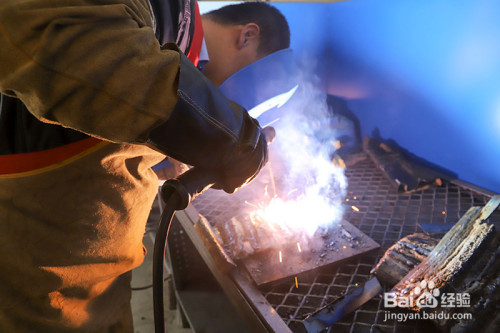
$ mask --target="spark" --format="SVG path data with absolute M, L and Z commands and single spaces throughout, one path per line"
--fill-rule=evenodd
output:
M 312 236 L 319 226 L 327 225 L 336 221 L 341 214 L 342 210 L 342 206 L 331 205 L 328 198 L 311 190 L 310 193 L 295 199 L 286 201 L 278 197 L 271 200 L 268 205 L 255 212 L 261 219 L 270 225 L 274 225 L 278 228 L 285 230 L 285 232 L 293 232 L 295 233 L 304 232 L 308 235 Z M 304 221 L 309 220 L 311 211 L 315 211 L 315 215 L 313 223 L 304 223 Z
M 255 226 L 257 226 L 257 223 L 256 218 L 254 214 L 251 214 L 249 215 L 251 223 Z
M 357 197 L 355 196 L 352 198 L 355 200 L 357 200 Z
M 289 195 L 299 190 L 296 188 L 291 190 L 287 193 Z
M 357 207 L 353 205 L 352 207 L 351 205 L 351 207 L 354 211 L 359 212 L 359 208 L 357 208 Z
M 344 245 L 343 248 L 344 249 L 348 248 Z
M 260 207 L 254 204 L 249 202 L 246 200 L 245 199 L 244 203 L 251 206 L 256 208 L 259 209 Z
M 443 213 L 441 214 L 446 215 L 446 212 L 444 211 L 441 212 Z
M 297 247 L 299 252 L 302 252 L 302 250 L 299 242 L 297 242 Z
M 282 251 L 279 251 L 279 260 L 281 264 L 282 262 Z
M 348 202 L 349 202 L 349 198 L 346 198 L 345 201 Z
M 268 161 L 267 164 L 268 169 L 271 182 L 272 190 L 273 190 L 273 194 L 275 197 L 277 193 L 276 188 L 275 180 L 273 170 L 271 165 L 271 161 Z M 266 193 L 267 191 L 267 186 L 266 188 Z
M 298 287 L 298 280 L 296 275 L 295 277 L 295 283 L 297 289 Z
M 360 283 L 355 283 L 355 286 L 358 286 L 359 284 Z

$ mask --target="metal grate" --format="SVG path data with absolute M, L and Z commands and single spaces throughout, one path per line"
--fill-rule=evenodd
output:
M 381 245 L 380 250 L 340 265 L 323 267 L 315 271 L 297 276 L 298 289 L 294 280 L 259 288 L 263 295 L 293 332 L 305 332 L 300 322 L 306 315 L 341 296 L 358 283 L 364 283 L 370 276 L 370 272 L 386 249 L 404 236 L 419 231 L 418 223 L 435 223 L 456 222 L 472 206 L 483 206 L 489 200 L 489 196 L 465 187 L 446 182 L 440 187 L 435 187 L 411 194 L 399 194 L 386 177 L 371 160 L 364 160 L 351 167 L 347 168 L 345 172 L 348 179 L 348 195 L 346 199 L 347 208 L 344 218 Z M 355 312 L 344 318 L 329 329 L 328 332 L 437 332 L 430 322 L 419 320 L 400 322 L 393 320 L 386 320 L 382 297 L 376 297 L 365 304 Z M 243 212 L 240 203 L 249 194 L 242 191 L 232 195 L 221 194 L 221 191 L 210 191 L 193 202 L 196 209 L 210 221 L 228 219 Z M 500 212 L 496 211 L 490 219 L 496 221 L 500 220 Z M 350 208 L 356 205 L 357 211 Z
M 378 261 L 387 248 L 406 235 L 419 231 L 418 222 L 436 223 L 455 222 L 473 205 L 484 206 L 490 197 L 445 181 L 442 187 L 436 187 L 412 194 L 398 194 L 383 173 L 374 164 L 371 160 L 365 160 L 345 170 L 349 185 L 346 203 L 349 207 L 353 205 L 360 210 L 347 209 L 345 218 L 381 245 L 380 249 L 376 252 L 338 267 L 326 267 L 309 276 L 298 276 L 298 289 L 293 281 L 268 288 L 261 288 L 262 292 L 293 332 L 305 332 L 300 322 L 307 314 L 334 300 L 354 286 L 367 280 L 370 276 L 370 271 Z M 331 327 L 327 332 L 439 332 L 432 324 L 423 320 L 400 322 L 393 320 L 386 320 L 382 297 L 376 297 Z M 500 212 L 496 211 L 490 219 L 496 221 L 500 220 Z

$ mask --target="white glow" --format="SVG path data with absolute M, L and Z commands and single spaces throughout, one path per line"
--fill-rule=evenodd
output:
M 262 220 L 268 224 L 271 230 L 281 230 L 279 237 L 300 239 L 301 235 L 311 237 L 321 227 L 326 228 L 340 221 L 343 215 L 347 183 L 343 169 L 335 165 L 332 161 L 332 154 L 336 148 L 328 143 L 332 140 L 336 140 L 336 130 L 329 125 L 333 116 L 326 105 L 326 96 L 316 90 L 311 88 L 309 84 L 300 83 L 302 88 L 286 106 L 287 112 L 276 125 L 277 139 L 271 149 L 281 157 L 277 159 L 286 165 L 283 172 L 278 175 L 286 181 L 280 197 L 272 198 L 269 204 L 254 212 Z
M 274 107 L 280 107 L 287 102 L 297 89 L 298 85 L 287 92 L 277 95 L 261 103 L 250 110 L 248 112 L 253 118 L 257 118 L 264 113 Z M 264 126 L 266 125 L 261 125 Z
M 343 211 L 342 207 L 331 205 L 327 198 L 317 193 L 311 193 L 294 200 L 285 201 L 279 198 L 273 198 L 269 205 L 255 212 L 259 217 L 275 227 L 277 227 L 289 234 L 299 234 L 306 233 L 307 236 L 312 236 L 320 226 L 326 227 L 333 222 L 337 221 L 342 215 Z

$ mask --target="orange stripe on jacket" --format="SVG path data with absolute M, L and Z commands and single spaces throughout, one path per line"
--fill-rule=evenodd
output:
M 95 146 L 104 141 L 91 137 L 73 143 L 58 147 L 41 151 L 35 152 L 24 153 L 4 155 L 0 155 L 0 175 L 22 173 L 38 169 L 42 169 L 55 164 L 60 163 Z

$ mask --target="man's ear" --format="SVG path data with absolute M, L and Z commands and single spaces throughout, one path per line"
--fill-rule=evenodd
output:
M 240 49 L 252 43 L 258 42 L 258 37 L 260 33 L 260 26 L 255 23 L 249 23 L 245 25 L 244 25 L 240 32 L 240 33 L 237 44 L 238 48 Z

